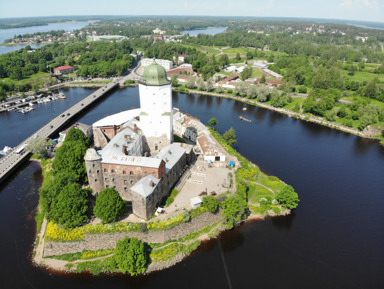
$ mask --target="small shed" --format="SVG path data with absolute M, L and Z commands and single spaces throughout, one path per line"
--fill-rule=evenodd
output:
M 193 209 L 200 207 L 201 203 L 202 205 L 202 201 L 199 197 L 195 197 L 191 199 L 190 198 L 191 205 Z

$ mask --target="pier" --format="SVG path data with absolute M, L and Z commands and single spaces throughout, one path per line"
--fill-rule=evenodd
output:
M 53 119 L 34 133 L 28 138 L 20 143 L 12 152 L 0 159 L 0 184 L 16 170 L 23 162 L 27 160 L 30 153 L 24 150 L 24 149 L 28 144 L 30 140 L 38 136 L 43 137 L 50 137 L 59 131 L 60 128 L 67 124 L 77 115 L 86 109 L 94 103 L 117 87 L 121 82 L 125 80 L 125 76 L 124 78 L 116 78 L 111 82 L 105 85 L 89 95 Z

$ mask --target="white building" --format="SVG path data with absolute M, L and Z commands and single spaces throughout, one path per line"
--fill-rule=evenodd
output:
M 155 62 L 160 65 L 166 70 L 169 70 L 173 68 L 173 62 L 169 60 L 161 59 L 155 59 Z M 150 65 L 152 64 L 154 60 L 149 58 L 145 58 L 141 60 L 141 66 L 145 67 Z
M 143 76 L 143 81 L 139 83 L 140 103 L 141 110 L 140 117 L 140 124 L 143 134 L 149 137 L 160 137 L 165 135 L 170 144 L 173 140 L 173 120 L 172 97 L 171 83 L 167 78 L 164 69 L 152 61 L 152 64 L 145 69 Z

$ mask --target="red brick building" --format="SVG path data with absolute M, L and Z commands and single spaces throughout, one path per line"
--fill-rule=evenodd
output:
M 54 74 L 56 75 L 63 74 L 67 74 L 71 73 L 75 71 L 74 67 L 67 65 L 63 66 L 62 66 L 55 68 L 54 69 Z

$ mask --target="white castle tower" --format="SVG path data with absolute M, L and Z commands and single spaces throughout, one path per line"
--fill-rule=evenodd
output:
M 173 117 L 172 94 L 171 83 L 167 78 L 165 69 L 154 62 L 145 68 L 143 75 L 143 80 L 139 83 L 140 105 L 141 110 L 140 117 L 140 124 L 142 132 L 151 143 L 150 139 L 154 140 L 152 149 L 159 150 L 164 146 L 173 142 Z M 156 138 L 158 141 L 156 144 Z

